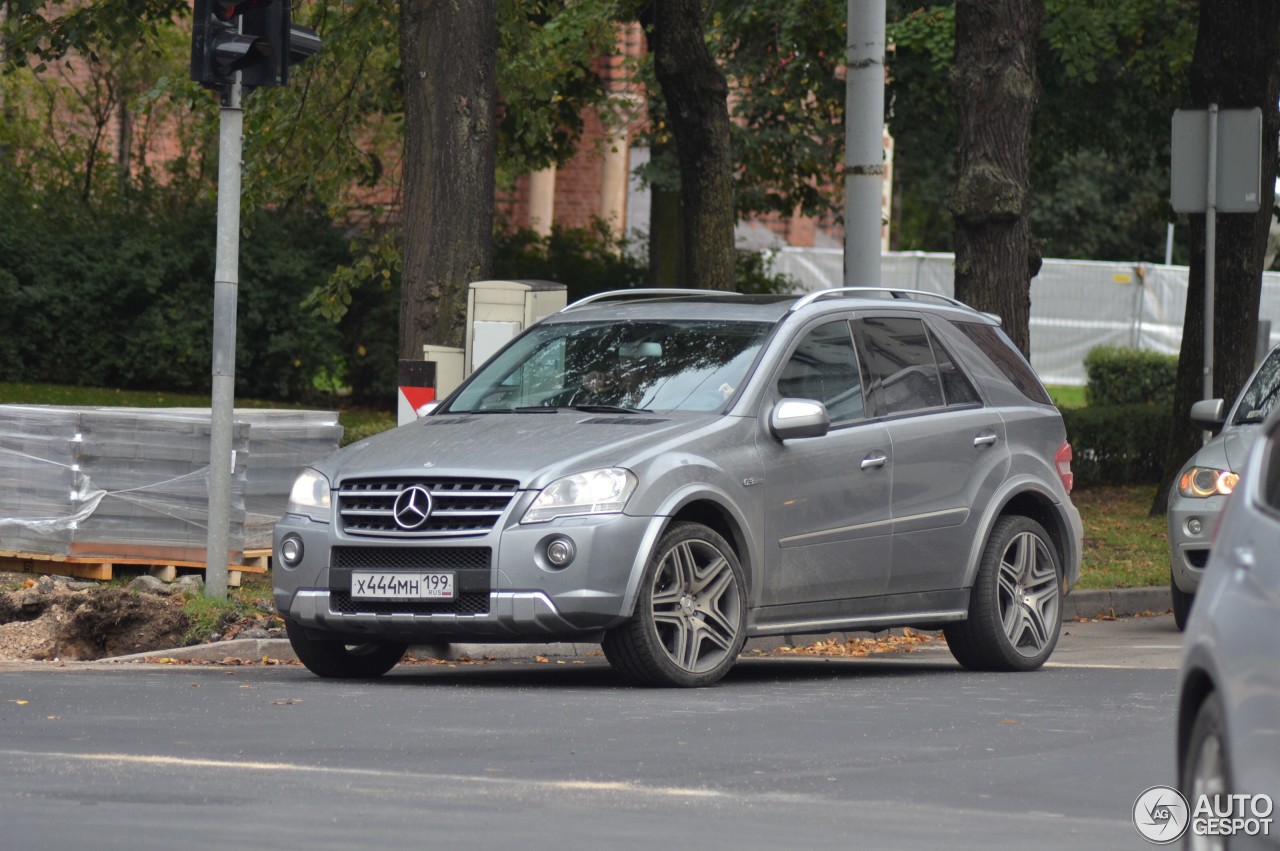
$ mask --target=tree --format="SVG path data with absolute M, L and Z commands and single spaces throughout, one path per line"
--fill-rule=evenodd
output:
M 400 357 L 420 360 L 424 344 L 461 345 L 467 283 L 488 277 L 492 266 L 495 158 L 497 18 L 494 0 L 453 3 L 440 0 L 402 0 L 400 40 L 405 119 L 402 303 L 400 325 Z
M 1029 148 L 1032 118 L 1039 94 L 1035 63 L 1037 40 L 1043 16 L 1042 0 L 958 0 L 956 7 L 955 61 L 951 78 L 959 130 L 957 182 L 949 203 L 955 222 L 955 296 L 977 308 L 1000 315 L 1013 342 L 1029 356 L 1030 279 L 1039 271 L 1040 257 L 1032 251 L 1028 218 L 1030 206 Z
M 1280 118 L 1276 105 L 1280 97 L 1280 6 L 1270 0 L 1200 0 L 1199 25 L 1191 71 L 1191 107 L 1201 110 L 1215 103 L 1221 108 L 1260 108 L 1263 115 L 1261 181 L 1264 202 L 1256 214 L 1218 214 L 1217 221 L 1214 304 L 1214 395 L 1229 399 L 1236 397 L 1255 364 L 1255 341 L 1266 239 L 1273 214 Z M 1152 515 L 1164 514 L 1173 476 L 1199 446 L 1200 433 L 1185 415 L 1202 392 L 1205 271 L 1205 215 L 1191 215 L 1193 249 L 1174 403 L 1174 415 L 1160 488 L 1152 505 Z
M 728 108 L 728 83 L 706 44 L 703 27 L 704 12 L 701 0 L 654 0 L 639 13 L 654 55 L 655 72 L 662 90 L 679 163 L 681 210 L 684 226 L 683 285 L 727 291 L 734 289 L 734 226 L 736 222 Z

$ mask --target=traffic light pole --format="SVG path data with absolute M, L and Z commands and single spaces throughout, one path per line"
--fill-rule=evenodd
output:
M 220 112 L 219 163 L 212 361 L 212 393 L 208 533 L 205 580 L 207 597 L 222 599 L 227 597 L 231 482 L 235 459 L 232 442 L 235 374 L 241 184 L 243 131 L 242 89 L 237 72 L 236 81 L 223 86 Z

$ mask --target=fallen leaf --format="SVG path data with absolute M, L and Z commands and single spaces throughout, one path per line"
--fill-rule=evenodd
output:
M 1017 719 L 1001 719 L 999 723 L 1002 725 L 1015 725 L 1019 723 Z
M 534 661 L 538 663 L 547 663 L 550 661 L 547 657 L 539 655 L 535 657 Z
M 21 706 L 28 705 L 29 701 L 20 699 L 18 700 L 11 700 L 8 702 Z

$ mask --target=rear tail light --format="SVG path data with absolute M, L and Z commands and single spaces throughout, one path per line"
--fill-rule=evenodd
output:
M 1071 462 L 1073 457 L 1072 448 L 1069 442 L 1064 441 L 1055 453 L 1054 460 L 1055 467 L 1065 489 L 1069 493 L 1073 490 L 1074 476 L 1071 469 Z

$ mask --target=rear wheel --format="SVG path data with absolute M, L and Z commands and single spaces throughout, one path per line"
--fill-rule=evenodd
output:
M 1061 570 L 1055 548 L 1042 526 L 1027 517 L 1007 516 L 996 521 L 985 547 L 971 596 L 968 620 L 946 626 L 943 631 L 953 656 L 967 669 L 996 671 L 1027 671 L 1039 668 L 1048 658 L 1056 645 L 1061 627 Z
M 601 647 L 612 666 L 624 678 L 642 685 L 693 687 L 709 685 L 719 680 L 733 666 L 745 640 L 746 599 L 744 574 L 734 551 L 720 535 L 698 523 L 676 522 L 664 533 L 645 571 L 635 612 L 630 619 L 607 633 Z
M 1178 587 L 1171 574 L 1170 581 L 1171 601 L 1175 625 L 1179 631 L 1185 630 L 1194 597 L 1194 594 L 1183 591 Z
M 365 679 L 380 677 L 395 666 L 403 657 L 409 646 L 405 642 L 369 642 L 351 643 L 343 639 L 317 639 L 310 636 L 302 626 L 286 619 L 285 624 L 287 636 L 295 653 L 299 659 L 310 671 L 318 676 L 328 678 Z

